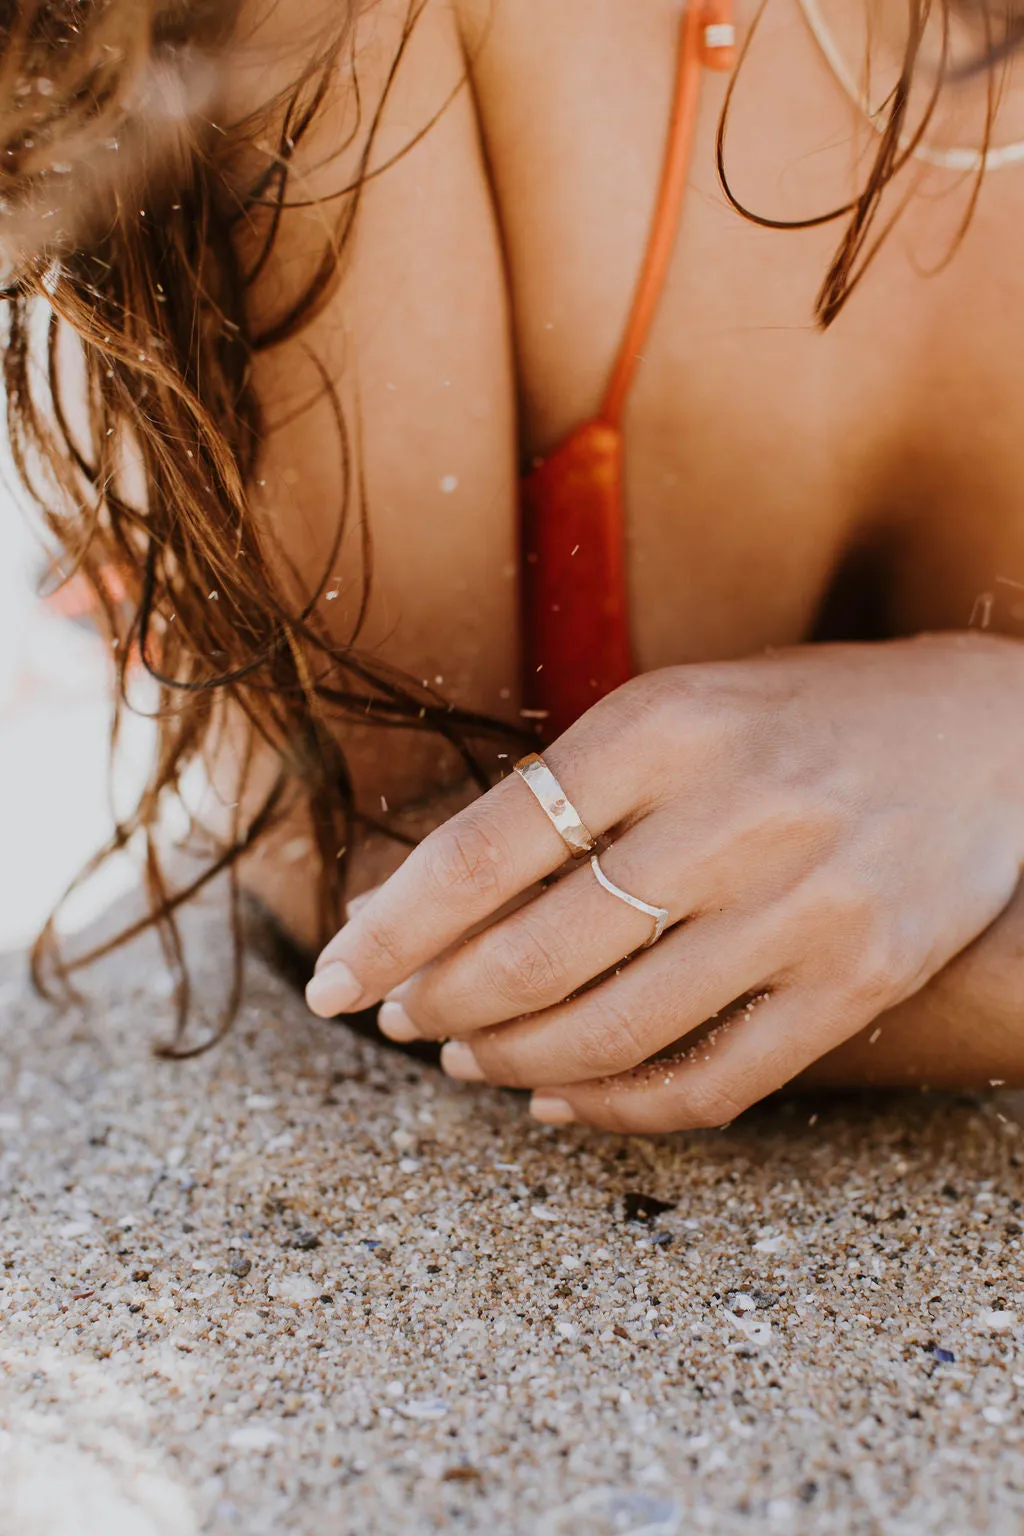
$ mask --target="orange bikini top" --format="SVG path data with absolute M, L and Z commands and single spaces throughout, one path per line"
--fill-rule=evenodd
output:
M 546 737 L 556 737 L 593 704 L 634 675 L 626 581 L 623 418 L 630 391 L 663 290 L 676 240 L 691 160 L 702 66 L 718 70 L 731 68 L 734 56 L 733 0 L 690 0 L 682 24 L 672 123 L 652 231 L 626 332 L 600 410 L 527 474 L 521 485 L 522 592 L 526 715 L 543 720 Z

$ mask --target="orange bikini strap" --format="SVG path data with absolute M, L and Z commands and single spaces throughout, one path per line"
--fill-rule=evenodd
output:
M 625 335 L 600 413 L 600 419 L 616 427 L 620 424 L 645 343 L 661 297 L 676 242 L 691 161 L 698 104 L 701 66 L 722 70 L 732 68 L 734 56 L 734 29 L 732 21 L 732 0 L 689 0 L 683 19 L 671 129 L 651 235 Z

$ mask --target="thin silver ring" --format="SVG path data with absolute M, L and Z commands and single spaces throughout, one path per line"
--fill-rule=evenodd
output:
M 652 947 L 662 938 L 669 922 L 670 914 L 668 910 L 650 904 L 624 891 L 608 878 L 600 864 L 599 856 L 595 852 L 591 859 L 591 867 L 599 883 L 608 893 L 637 911 L 649 917 L 655 924 L 654 931 L 642 948 L 647 949 Z
M 539 754 L 530 754 L 515 765 L 515 771 L 523 780 L 574 857 L 582 857 L 596 848 L 597 843 L 556 777 Z

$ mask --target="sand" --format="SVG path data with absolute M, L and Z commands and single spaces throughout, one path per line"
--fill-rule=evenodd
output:
M 156 1061 L 150 1047 L 168 1031 L 167 983 L 145 944 L 99 972 L 91 1005 L 59 1015 L 28 992 L 19 955 L 0 962 L 0 1534 L 18 1536 L 194 1536 L 198 1533 L 506 1533 L 525 1536 L 762 1532 L 1018 1533 L 1024 1529 L 1024 1281 L 1021 1270 L 1024 1135 L 1013 1096 L 816 1098 L 771 1105 L 727 1130 L 642 1141 L 530 1125 L 522 1097 L 447 1084 L 436 1071 L 309 1018 L 294 991 L 257 961 L 234 1036 L 212 1055 L 184 1065 Z M 224 935 L 210 913 L 194 927 L 202 986 L 211 992 L 225 969 Z

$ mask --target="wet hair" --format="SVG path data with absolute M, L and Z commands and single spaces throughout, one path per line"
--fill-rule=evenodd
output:
M 439 733 L 482 789 L 490 783 L 477 748 L 509 728 L 460 710 L 358 647 L 371 570 L 364 559 L 362 604 L 344 644 L 331 639 L 317 612 L 335 558 L 314 590 L 297 604 L 287 562 L 252 506 L 264 432 L 253 361 L 309 327 L 336 289 L 368 171 L 375 122 L 362 123 L 360 167 L 325 208 L 323 251 L 312 277 L 255 325 L 251 293 L 271 261 L 287 208 L 296 205 L 295 157 L 340 79 L 358 83 L 353 0 L 334 7 L 326 35 L 313 38 L 288 90 L 243 122 L 221 121 L 217 86 L 236 37 L 241 0 L 0 0 L 0 234 L 6 255 L 4 384 L 12 462 L 58 549 L 60 574 L 87 585 L 97 622 L 116 660 L 115 753 L 134 669 L 147 673 L 157 691 L 155 756 L 137 803 L 71 888 L 70 894 L 108 858 L 131 845 L 142 849 L 149 910 L 124 932 L 71 958 L 63 950 L 55 913 L 33 950 L 36 985 L 52 994 L 71 987 L 75 972 L 153 926 L 176 980 L 178 1054 L 186 1054 L 191 987 L 178 918 L 182 906 L 223 873 L 231 890 L 233 985 L 222 1028 L 238 1006 L 243 965 L 238 865 L 291 807 L 304 806 L 312 834 L 321 936 L 326 940 L 340 920 L 359 813 L 339 736 L 345 721 Z M 201 873 L 174 885 L 162 850 L 161 811 L 193 763 L 207 758 L 229 714 L 245 724 L 239 754 L 241 783 L 231 834 L 207 849 Z M 818 303 L 822 321 L 831 322 L 870 259 L 881 194 L 906 158 L 906 100 L 931 0 L 910 0 L 911 40 L 874 161 L 858 198 L 827 216 L 848 221 Z M 352 517 L 370 542 L 357 453 L 331 379 L 322 379 L 332 404 L 343 471 L 334 552 Z M 277 762 L 276 781 L 254 809 L 240 810 L 256 751 L 268 748 Z M 412 0 L 392 79 L 421 10 Z M 725 112 L 719 137 L 719 161 L 725 186 Z M 1012 40 L 1008 32 L 988 49 L 995 60 Z
M 897 78 L 879 110 L 878 143 L 861 188 L 852 199 L 834 208 L 800 220 L 782 220 L 748 206 L 735 194 L 728 175 L 726 148 L 730 112 L 746 58 L 769 0 L 762 0 L 728 85 L 716 137 L 716 160 L 720 183 L 729 202 L 742 217 L 763 227 L 783 231 L 806 229 L 847 220 L 815 302 L 815 315 L 824 329 L 837 318 L 906 206 L 908 195 L 883 217 L 882 200 L 886 190 L 926 141 L 945 88 L 984 73 L 986 83 L 986 108 L 979 151 L 988 150 L 1006 67 L 1024 39 L 1024 14 L 1007 0 L 907 0 L 907 39 Z M 929 23 L 938 22 L 939 47 L 937 64 L 930 68 L 927 92 L 914 120 L 910 114 L 911 90 L 921 71 L 921 55 Z M 967 230 L 974 213 L 984 173 L 984 160 L 971 175 L 968 198 L 945 260 L 950 260 Z M 951 53 L 951 24 L 956 14 L 969 25 L 976 44 L 966 63 L 953 64 Z
M 116 660 L 117 682 L 112 747 L 115 751 L 135 672 L 142 668 L 157 688 L 155 757 L 139 802 L 72 885 L 68 897 L 111 855 L 141 843 L 148 900 L 146 916 L 111 939 L 69 959 L 58 935 L 59 908 L 33 948 L 33 978 L 50 996 L 70 989 L 73 974 L 153 926 L 176 979 L 179 1055 L 190 1008 L 189 973 L 176 915 L 214 878 L 226 873 L 231 892 L 235 979 L 222 1027 L 236 1010 L 243 972 L 237 864 L 288 810 L 304 804 L 313 838 L 322 940 L 339 924 L 358 811 L 336 727 L 347 720 L 440 733 L 482 789 L 489 784 L 473 742 L 509 729 L 459 710 L 357 647 L 370 574 L 365 560 L 363 603 L 345 644 L 333 642 L 316 614 L 348 517 L 366 518 L 348 428 L 329 377 L 321 381 L 335 413 L 344 478 L 333 549 L 317 587 L 297 606 L 284 555 L 252 509 L 262 438 L 261 407 L 251 380 L 254 360 L 308 327 L 335 290 L 366 177 L 369 147 L 351 184 L 337 189 L 315 274 L 255 330 L 249 296 L 271 257 L 292 193 L 294 160 L 346 63 L 356 78 L 350 14 L 310 41 L 307 62 L 286 93 L 241 124 L 216 119 L 218 67 L 233 39 L 239 0 L 9 0 L 0 7 L 0 214 L 7 257 L 4 380 L 13 464 L 60 551 L 60 574 L 88 587 L 96 620 Z M 232 835 L 209 851 L 200 874 L 172 889 L 160 828 L 161 810 L 192 764 L 208 755 L 230 709 L 246 723 Z M 246 785 L 257 747 L 270 747 L 280 767 L 270 792 L 242 820 Z M 411 8 L 391 78 L 419 13 Z M 73 402 L 69 397 L 68 340 L 76 354 Z M 209 830 L 193 827 L 193 838 L 209 848 Z M 248 255 L 243 260 L 237 235 L 244 225 Z

